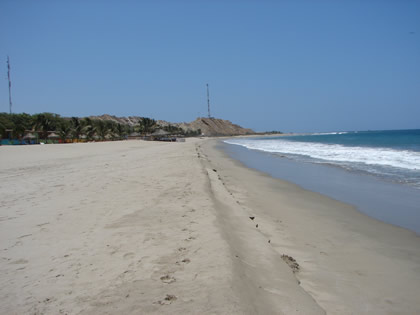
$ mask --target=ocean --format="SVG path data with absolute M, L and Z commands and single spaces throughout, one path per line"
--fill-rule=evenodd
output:
M 300 134 L 275 137 L 245 138 L 236 138 L 225 140 L 225 151 L 232 157 L 239 160 L 247 166 L 268 173 L 273 176 L 295 183 L 306 189 L 318 192 L 338 200 L 349 203 L 357 207 L 360 211 L 380 220 L 410 229 L 420 234 L 420 130 L 388 130 L 386 131 L 345 131 L 325 133 Z
M 277 137 L 273 138 L 233 139 L 224 142 L 239 145 L 251 149 L 284 155 L 288 158 L 310 163 L 327 164 L 343 168 L 350 171 L 359 172 L 380 177 L 385 180 L 406 184 L 420 189 L 420 130 L 393 130 L 389 131 L 363 131 L 320 133 Z

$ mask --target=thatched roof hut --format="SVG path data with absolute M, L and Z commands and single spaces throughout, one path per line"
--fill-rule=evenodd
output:
M 127 137 L 127 139 L 141 139 L 142 137 L 143 136 L 139 133 L 137 132 L 134 132 L 130 133 Z
M 28 140 L 36 139 L 38 137 L 34 135 L 34 134 L 30 132 L 26 134 L 23 138 L 23 139 Z
M 157 129 L 156 131 L 151 134 L 151 136 L 166 136 L 170 134 L 170 133 L 162 129 Z
M 54 132 L 49 132 L 48 137 L 50 139 L 58 139 L 59 137 L 59 135 Z

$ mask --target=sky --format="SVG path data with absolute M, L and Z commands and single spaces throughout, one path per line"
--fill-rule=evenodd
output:
M 401 0 L 283 1 L 218 0 L 82 1 L 42 1 L 0 0 L 0 112 L 9 112 L 6 56 L 10 56 L 11 68 L 13 111 L 30 113 L 51 112 L 66 116 L 82 116 L 108 114 L 119 116 L 135 115 L 174 122 L 191 121 L 200 116 L 207 116 L 206 83 L 210 88 L 211 115 L 258 131 L 311 132 L 354 130 L 420 129 L 420 1 Z

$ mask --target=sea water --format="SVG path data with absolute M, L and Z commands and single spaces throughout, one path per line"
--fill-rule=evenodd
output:
M 248 166 L 268 173 L 273 176 L 293 182 L 307 189 L 327 195 L 335 199 L 355 205 L 360 211 L 383 221 L 410 229 L 420 234 L 420 130 L 394 130 L 390 131 L 358 131 L 304 134 L 275 137 L 247 138 L 230 139 L 223 141 L 228 145 L 225 149 L 233 157 L 239 160 Z

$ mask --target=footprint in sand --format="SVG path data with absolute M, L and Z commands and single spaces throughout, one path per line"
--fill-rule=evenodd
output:
M 10 264 L 24 264 L 28 263 L 28 261 L 24 259 L 20 259 L 10 262 Z
M 187 264 L 191 262 L 192 261 L 188 258 L 186 258 L 181 261 L 182 262 L 176 261 L 175 264 L 180 265 L 182 263 Z
M 155 303 L 162 305 L 168 305 L 172 303 L 173 301 L 177 300 L 177 297 L 175 295 L 167 294 L 165 298 L 163 300 L 159 300 L 159 301 Z
M 169 275 L 165 275 L 165 276 L 160 277 L 160 279 L 163 283 L 170 284 L 176 281 L 177 280 L 173 277 Z
M 126 259 L 130 259 L 134 257 L 135 255 L 136 254 L 129 252 L 131 253 L 127 253 L 123 255 L 123 258 Z

